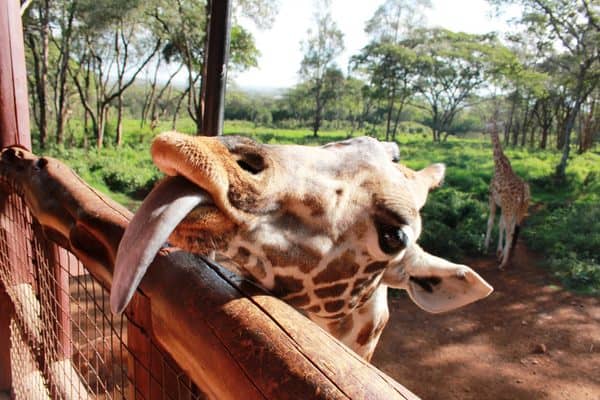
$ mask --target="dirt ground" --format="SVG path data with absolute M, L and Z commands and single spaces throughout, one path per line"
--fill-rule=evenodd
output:
M 564 290 L 537 264 L 539 259 L 519 242 L 512 263 L 505 271 L 498 271 L 494 259 L 474 260 L 468 264 L 481 274 L 496 290 L 487 299 L 449 313 L 435 315 L 419 310 L 405 294 L 390 299 L 390 318 L 372 362 L 423 399 L 511 399 L 541 399 L 600 400 L 600 299 L 575 295 Z

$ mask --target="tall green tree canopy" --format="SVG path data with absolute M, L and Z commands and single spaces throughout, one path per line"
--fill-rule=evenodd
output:
M 538 50 L 547 63 L 554 63 L 559 83 L 566 92 L 566 116 L 563 124 L 563 152 L 561 160 L 556 169 L 556 177 L 564 180 L 570 151 L 571 133 L 582 105 L 600 83 L 600 2 L 596 0 L 489 0 L 500 9 L 508 5 L 516 5 L 522 8 L 522 16 L 517 21 L 526 29 L 524 33 L 535 38 Z
M 507 70 L 514 69 L 518 64 L 514 54 L 500 43 L 493 34 L 475 35 L 437 28 L 415 30 L 411 37 L 402 42 L 405 47 L 412 49 L 416 53 L 419 73 L 415 85 L 419 97 L 426 105 L 431 118 L 429 122 L 435 142 L 441 140 L 441 132 L 449 134 L 451 125 L 457 114 L 468 104 L 468 100 L 487 84 L 492 82 L 494 77 L 502 74 Z
M 323 109 L 335 96 L 333 90 L 335 86 L 333 82 L 340 74 L 334 60 L 344 50 L 343 34 L 333 19 L 330 10 L 330 0 L 314 2 L 317 9 L 314 16 L 315 28 L 307 30 L 308 38 L 301 44 L 304 53 L 299 72 L 303 80 L 308 83 L 314 101 L 313 106 L 314 114 L 313 133 L 316 137 L 321 124 Z

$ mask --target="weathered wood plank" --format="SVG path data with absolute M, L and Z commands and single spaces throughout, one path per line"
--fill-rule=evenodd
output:
M 141 290 L 150 300 L 152 336 L 204 391 L 218 399 L 285 399 L 300 398 L 323 399 L 416 399 L 414 395 L 380 371 L 367 363 L 286 304 L 255 288 L 211 262 L 176 249 L 160 251 L 142 282 Z M 68 248 L 83 261 L 95 277 L 110 287 L 116 248 L 131 215 L 110 200 L 95 192 L 57 160 L 48 159 L 40 164 L 38 157 L 18 149 L 4 151 L 0 167 L 0 174 L 13 183 L 20 185 L 33 214 L 58 243 Z

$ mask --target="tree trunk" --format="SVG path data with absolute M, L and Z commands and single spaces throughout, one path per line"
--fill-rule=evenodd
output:
M 122 93 L 118 95 L 117 102 L 117 116 L 116 137 L 116 144 L 117 146 L 121 146 L 122 142 L 122 128 L 123 104 Z
M 566 179 L 566 169 L 568 161 L 570 150 L 570 143 L 571 135 L 575 122 L 578 113 L 581 105 L 581 100 L 578 99 L 575 104 L 571 111 L 568 115 L 565 125 L 564 135 L 564 145 L 561 159 L 559 163 L 556 168 L 556 176 L 558 180 L 563 181 Z
M 65 126 L 68 115 L 67 98 L 68 100 L 67 87 L 68 64 L 71 57 L 70 52 L 71 46 L 72 31 L 75 9 L 75 3 L 72 3 L 67 15 L 66 22 L 61 28 L 59 63 L 59 67 L 57 73 L 57 84 L 55 89 L 56 107 L 56 136 L 57 142 L 62 141 Z
M 532 117 L 531 112 L 530 100 L 528 96 L 525 100 L 525 108 L 522 119 L 520 145 L 521 147 L 525 147 L 527 139 L 527 134 L 530 129 L 531 121 Z
M 400 104 L 398 109 L 397 112 L 392 132 L 392 140 L 396 140 L 397 129 L 399 124 L 399 122 L 403 108 L 404 104 L 404 99 Z
M 316 106 L 315 111 L 315 113 L 313 125 L 313 137 L 318 137 L 318 133 L 321 123 L 321 117 L 322 107 L 320 95 L 320 87 L 318 87 L 316 91 L 315 106 Z
M 514 122 L 513 124 L 513 128 L 512 135 L 511 144 L 513 147 L 517 146 L 519 136 L 519 132 L 521 127 L 521 124 L 518 122 Z
M 89 119 L 92 118 L 92 126 L 94 133 L 96 130 L 95 121 L 91 112 L 85 106 L 84 117 L 84 146 L 86 149 L 89 148 Z M 80 93 L 80 97 L 82 94 L 86 99 L 90 97 L 90 87 L 91 81 L 90 77 L 91 73 L 91 61 L 88 59 L 86 63 L 86 69 L 84 79 L 84 89 L 83 93 Z
M 46 146 L 48 126 L 48 92 L 47 88 L 48 84 L 49 42 L 50 27 L 49 26 L 49 19 L 50 7 L 49 0 L 45 0 L 38 3 L 37 11 L 39 20 L 39 49 L 36 43 L 35 32 L 30 32 L 27 36 L 27 41 L 33 57 L 34 67 L 33 73 L 35 85 L 35 100 L 37 104 L 33 111 L 37 110 L 36 122 L 39 132 L 40 147 L 44 148 Z
M 549 131 L 549 127 L 543 125 L 541 133 L 540 148 L 542 149 L 546 149 L 547 147 L 547 142 Z
M 106 126 L 106 122 L 108 118 L 108 105 L 103 105 L 100 109 L 98 113 L 97 121 L 96 126 L 96 146 L 98 150 L 103 149 L 103 144 Z
M 187 96 L 189 91 L 189 86 L 182 94 L 179 99 L 176 105 L 176 107 L 173 114 L 172 123 L 172 129 L 176 131 L 176 126 L 178 117 L 183 101 L 186 97 Z
M 535 144 L 535 134 L 536 130 L 534 126 L 533 125 L 530 129 L 529 147 L 533 148 Z
M 389 141 L 390 134 L 391 128 L 391 123 L 394 105 L 395 95 L 395 88 L 392 88 L 392 92 L 390 94 L 388 101 L 388 107 L 386 119 L 386 141 Z
M 140 117 L 140 127 L 143 127 L 145 125 L 145 121 L 150 110 L 154 111 L 155 95 L 158 82 L 158 72 L 160 68 L 161 62 L 161 57 L 160 52 L 159 54 L 152 81 L 150 87 L 149 91 L 145 98 Z M 152 120 L 153 116 L 151 111 L 150 116 Z
M 581 154 L 591 149 L 593 142 L 594 131 L 600 127 L 600 122 L 594 120 L 594 116 L 596 108 L 596 99 L 592 99 L 587 115 L 585 115 L 581 124 L 581 130 L 579 146 L 578 153 Z
M 44 15 L 41 21 L 42 24 L 41 29 L 41 54 L 42 58 L 41 63 L 41 71 L 39 88 L 40 92 L 39 99 L 40 103 L 39 107 L 40 115 L 40 136 L 43 130 L 45 136 L 47 136 L 47 119 L 48 101 L 47 97 L 49 52 L 49 36 L 50 30 L 49 23 L 50 5 L 48 0 L 45 0 L 40 7 L 40 15 Z
M 557 131 L 556 146 L 557 150 L 564 149 L 566 128 L 568 117 L 572 111 L 566 105 L 562 107 L 563 111 L 562 115 L 557 114 Z

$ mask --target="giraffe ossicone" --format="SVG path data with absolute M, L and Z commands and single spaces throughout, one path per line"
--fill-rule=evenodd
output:
M 470 268 L 428 254 L 416 242 L 421 232 L 420 210 L 425 203 L 429 190 L 439 185 L 445 173 L 445 166 L 437 163 L 416 172 L 395 162 L 399 154 L 397 146 L 367 137 L 355 138 L 318 147 L 293 145 L 266 145 L 241 137 L 194 137 L 168 131 L 156 137 L 151 150 L 154 162 L 168 177 L 148 196 L 131 222 L 120 244 L 115 265 L 114 285 L 110 295 L 113 312 L 122 312 L 155 254 L 167 238 L 170 243 L 188 251 L 201 254 L 217 253 L 234 262 L 225 265 L 255 281 L 299 310 L 366 359 L 370 358 L 388 318 L 387 287 L 404 288 L 418 306 L 429 312 L 443 312 L 486 297 L 493 288 Z

